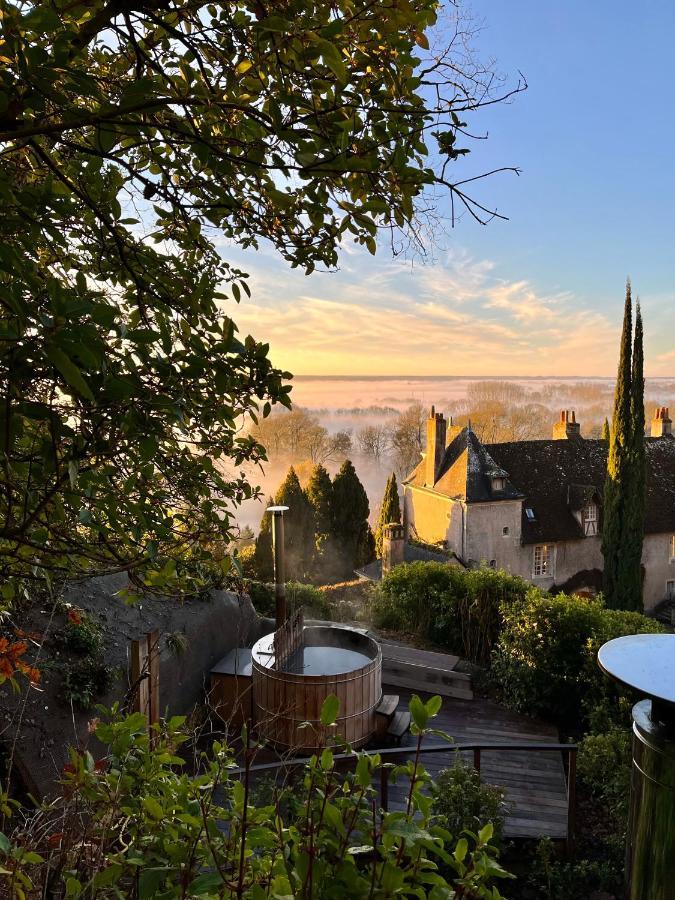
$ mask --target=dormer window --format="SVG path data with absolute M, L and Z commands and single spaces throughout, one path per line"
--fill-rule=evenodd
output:
M 584 507 L 582 511 L 582 522 L 584 534 L 586 536 L 593 536 L 598 534 L 598 507 L 593 501 Z
M 530 507 L 526 507 L 525 509 L 525 513 L 528 520 L 529 521 L 535 521 L 536 517 L 535 516 L 534 510 Z
M 492 484 L 492 492 L 503 492 L 506 487 L 506 478 L 502 476 L 495 476 L 491 478 Z

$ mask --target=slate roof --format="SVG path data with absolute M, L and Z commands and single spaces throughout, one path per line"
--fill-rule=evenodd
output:
M 572 540 L 583 537 L 582 528 L 571 511 L 581 509 L 583 501 L 595 496 L 601 501 L 604 487 L 608 448 L 605 441 L 579 439 L 575 440 L 547 440 L 514 442 L 488 445 L 489 454 L 508 472 L 510 480 L 524 492 L 522 531 L 523 543 Z M 675 437 L 646 438 L 647 474 L 647 498 L 645 528 L 646 533 L 675 533 Z M 530 521 L 525 511 L 529 506 L 536 517 Z
M 404 546 L 404 562 L 409 563 L 418 561 L 433 562 L 439 562 L 451 565 L 463 565 L 457 556 L 452 551 L 446 552 L 436 552 L 417 545 L 406 542 Z M 378 559 L 355 571 L 355 574 L 361 578 L 377 582 L 382 579 L 382 560 Z
M 472 503 L 489 501 L 523 499 L 522 539 L 524 544 L 573 540 L 583 537 L 582 528 L 572 512 L 581 510 L 589 500 L 594 499 L 602 504 L 608 448 L 603 440 L 573 439 L 523 441 L 483 445 L 468 426 L 453 438 L 448 446 L 433 490 L 448 497 Z M 647 499 L 645 525 L 646 533 L 675 533 L 675 437 L 645 438 L 647 462 Z M 424 458 L 404 483 L 425 488 L 425 463 Z M 507 477 L 505 490 L 498 492 L 491 491 L 491 478 L 495 476 Z M 533 520 L 525 513 L 528 507 L 534 514 Z
M 470 502 L 483 502 L 498 499 L 520 499 L 522 495 L 509 478 L 509 474 L 492 456 L 470 428 L 466 427 L 461 430 L 448 445 L 433 489 L 437 492 L 454 499 L 461 499 Z M 426 460 L 422 460 L 404 483 L 420 487 L 425 487 Z M 495 477 L 507 478 L 505 490 L 494 492 L 491 487 L 491 480 Z

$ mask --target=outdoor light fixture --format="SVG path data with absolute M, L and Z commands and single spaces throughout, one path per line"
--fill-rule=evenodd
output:
M 633 707 L 633 756 L 631 782 L 630 815 L 626 858 L 627 900 L 675 900 L 675 634 L 641 634 L 622 637 L 609 641 L 600 648 L 598 658 L 600 668 L 614 681 L 647 696 Z

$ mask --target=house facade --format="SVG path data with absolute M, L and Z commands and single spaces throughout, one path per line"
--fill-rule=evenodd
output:
M 483 445 L 470 427 L 455 427 L 432 408 L 427 424 L 427 452 L 403 485 L 405 537 L 441 546 L 453 552 L 467 566 L 486 564 L 521 576 L 544 588 L 591 595 L 601 591 L 603 562 L 601 547 L 602 500 L 608 449 L 606 441 L 584 439 L 573 411 L 564 410 L 553 427 L 551 440 L 522 441 Z M 647 494 L 643 556 L 644 579 L 643 596 L 646 611 L 668 598 L 675 599 L 675 439 L 667 409 L 659 408 L 652 421 L 651 436 L 646 438 Z

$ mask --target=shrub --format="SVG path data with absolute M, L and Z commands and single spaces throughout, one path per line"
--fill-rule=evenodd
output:
M 657 623 L 639 614 L 605 609 L 601 598 L 589 599 L 561 594 L 553 597 L 531 587 L 524 599 L 502 607 L 502 630 L 493 657 L 492 673 L 507 705 L 531 715 L 548 717 L 563 727 L 581 730 L 591 721 L 620 722 L 630 706 L 626 692 L 611 683 L 597 667 L 597 650 L 607 640 L 624 634 L 663 631 Z
M 286 584 L 286 591 L 287 609 L 290 614 L 301 608 L 316 618 L 329 619 L 331 614 L 331 607 L 326 595 L 315 586 L 291 581 Z M 276 608 L 274 584 L 252 581 L 246 587 L 254 606 L 259 615 L 274 617 Z
M 618 896 L 622 894 L 623 872 L 622 848 L 618 843 L 607 849 L 609 853 L 608 858 L 598 859 L 579 858 L 574 861 L 562 861 L 557 858 L 551 840 L 547 838 L 541 841 L 537 847 L 535 859 L 529 873 L 527 884 L 541 900 L 584 900 L 600 892 L 607 893 L 611 896 Z
M 615 728 L 607 733 L 587 735 L 579 744 L 578 765 L 577 771 L 580 783 L 586 787 L 592 797 L 604 803 L 613 820 L 617 833 L 623 834 L 627 824 L 630 788 L 631 768 L 631 736 L 630 731 Z
M 412 787 L 407 811 L 376 813 L 376 788 L 380 758 L 356 753 L 351 771 L 337 771 L 330 748 L 314 756 L 291 786 L 285 786 L 282 774 L 269 802 L 253 804 L 250 781 L 229 774 L 235 761 L 231 749 L 217 742 L 198 758 L 199 771 L 188 770 L 176 750 L 190 738 L 180 717 L 157 726 L 151 739 L 143 716 L 135 714 L 98 724 L 95 735 L 109 750 L 96 762 L 88 751 L 73 750 L 65 774 L 63 796 L 28 816 L 0 844 L 0 892 L 9 896 L 17 883 L 25 896 L 120 898 L 228 898 L 281 900 L 290 897 L 334 899 L 376 897 L 463 898 L 500 898 L 496 880 L 510 877 L 499 865 L 488 824 L 473 837 L 454 838 L 431 818 L 429 801 L 420 792 L 430 781 L 424 770 L 412 761 L 394 769 L 411 777 Z M 441 704 L 434 698 L 426 705 L 417 700 L 416 721 L 433 717 Z M 322 709 L 322 720 L 328 728 L 338 712 L 337 703 L 330 717 Z M 429 730 L 420 726 L 417 737 L 422 740 Z M 447 870 L 447 875 L 438 871 L 439 863 Z
M 444 827 L 457 839 L 466 831 L 476 833 L 483 823 L 491 823 L 493 827 L 493 841 L 497 847 L 501 845 L 506 811 L 505 793 L 502 788 L 484 783 L 476 769 L 464 763 L 459 755 L 452 768 L 441 771 L 437 777 L 433 793 L 434 803 L 433 810 Z
M 96 659 L 86 658 L 65 667 L 63 685 L 65 699 L 85 709 L 90 708 L 96 699 L 106 693 L 112 682 L 113 671 L 101 661 Z
M 521 578 L 487 568 L 467 570 L 437 562 L 416 562 L 395 567 L 382 581 L 378 587 L 374 605 L 375 622 L 382 627 L 417 634 L 476 663 L 487 663 L 501 627 L 501 611 L 525 596 L 530 586 Z
M 62 643 L 65 649 L 75 654 L 95 656 L 101 652 L 103 643 L 101 629 L 88 614 L 82 613 L 76 615 L 71 613 L 71 617 L 64 627 L 62 634 Z

